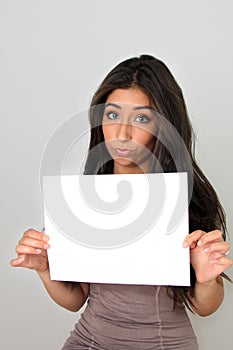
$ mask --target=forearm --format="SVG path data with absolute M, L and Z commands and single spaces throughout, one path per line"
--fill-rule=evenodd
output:
M 37 272 L 43 283 L 48 293 L 55 302 L 59 305 L 71 311 L 78 311 L 86 301 L 88 293 L 88 285 L 83 283 L 79 283 L 78 285 L 73 288 L 67 283 L 60 281 L 51 281 L 50 274 L 48 270 L 41 272 Z
M 196 282 L 193 295 L 194 296 L 190 296 L 190 300 L 191 300 L 193 305 L 192 309 L 201 316 L 207 316 L 211 314 L 218 309 L 218 308 L 221 304 L 224 296 L 224 291 L 222 278 L 223 277 L 219 276 L 217 278 L 209 282 L 203 283 Z

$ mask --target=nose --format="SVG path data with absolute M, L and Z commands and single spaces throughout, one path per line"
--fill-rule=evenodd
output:
M 118 125 L 117 132 L 117 138 L 122 141 L 126 140 L 130 140 L 132 137 L 132 129 L 131 125 L 130 125 L 126 123 L 121 123 Z

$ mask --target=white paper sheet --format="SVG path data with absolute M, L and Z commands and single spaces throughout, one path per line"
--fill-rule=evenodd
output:
M 51 280 L 77 281 L 99 283 L 128 284 L 171 285 L 190 286 L 190 271 L 189 250 L 182 247 L 183 240 L 188 233 L 188 206 L 187 173 L 165 173 L 159 174 L 98 175 L 62 176 L 45 176 L 43 179 L 45 232 L 49 235 L 51 247 L 48 251 Z

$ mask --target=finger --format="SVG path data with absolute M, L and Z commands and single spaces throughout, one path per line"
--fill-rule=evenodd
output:
M 212 260 L 218 259 L 226 255 L 219 252 L 214 252 L 209 254 L 208 253 L 209 261 L 214 261 Z
M 223 241 L 223 239 L 222 232 L 219 230 L 215 230 L 211 231 L 202 236 L 200 240 L 198 242 L 198 246 L 201 246 L 206 244 L 210 242 L 219 241 Z
M 215 259 L 210 261 L 212 265 L 213 264 L 220 265 L 225 267 L 225 269 L 229 268 L 232 264 L 233 266 L 233 260 L 224 256 L 225 257 L 220 257 L 219 259 Z
M 26 255 L 30 254 L 37 255 L 42 253 L 42 249 L 38 248 L 36 248 L 20 244 L 16 246 L 16 252 L 18 255 L 19 256 L 23 254 L 28 254 Z
M 50 247 L 49 243 L 44 241 L 45 240 L 40 240 L 36 239 L 26 236 L 20 240 L 18 245 L 24 245 L 30 247 L 32 247 L 40 249 L 48 249 Z
M 197 244 L 197 243 L 200 239 L 202 236 L 206 234 L 206 232 L 201 230 L 197 230 L 191 233 L 187 236 L 186 237 L 183 243 L 183 247 L 187 247 L 194 248 Z
M 42 232 L 37 231 L 33 229 L 28 229 L 28 230 L 24 232 L 23 237 L 28 237 L 33 238 L 39 240 L 46 241 L 46 243 L 49 239 L 49 236 Z
M 204 250 L 205 253 L 211 253 L 218 252 L 222 255 L 226 255 L 226 254 L 229 250 L 230 246 L 228 242 L 220 241 L 222 242 L 216 242 L 208 244 L 205 245 L 203 250 Z

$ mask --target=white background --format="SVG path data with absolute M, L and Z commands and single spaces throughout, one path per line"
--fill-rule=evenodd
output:
M 184 92 L 188 108 L 197 136 L 197 157 L 202 168 L 216 189 L 228 216 L 229 238 L 232 238 L 233 223 L 232 218 L 233 207 L 232 200 L 232 142 L 233 40 L 233 2 L 229 0 L 190 1 L 186 0 L 148 0 L 142 1 L 76 0 L 62 1 L 6 0 L 0 2 L 0 60 L 1 166 L 1 263 L 0 306 L 1 322 L 0 349 L 41 350 L 59 350 L 78 317 L 54 304 L 46 293 L 35 272 L 22 269 L 14 269 L 9 266 L 9 260 L 15 256 L 14 249 L 24 230 L 30 227 L 41 229 L 43 225 L 43 216 L 39 185 L 39 165 L 43 149 L 49 137 L 56 127 L 72 114 L 87 107 L 93 94 L 106 73 L 121 60 L 143 53 L 148 53 L 162 59 L 170 68 Z M 213 315 L 206 318 L 190 316 L 199 341 L 200 350 L 227 350 L 232 348 L 233 300 L 233 286 L 226 282 L 226 294 L 223 306 Z M 232 267 L 228 272 L 233 277 Z

